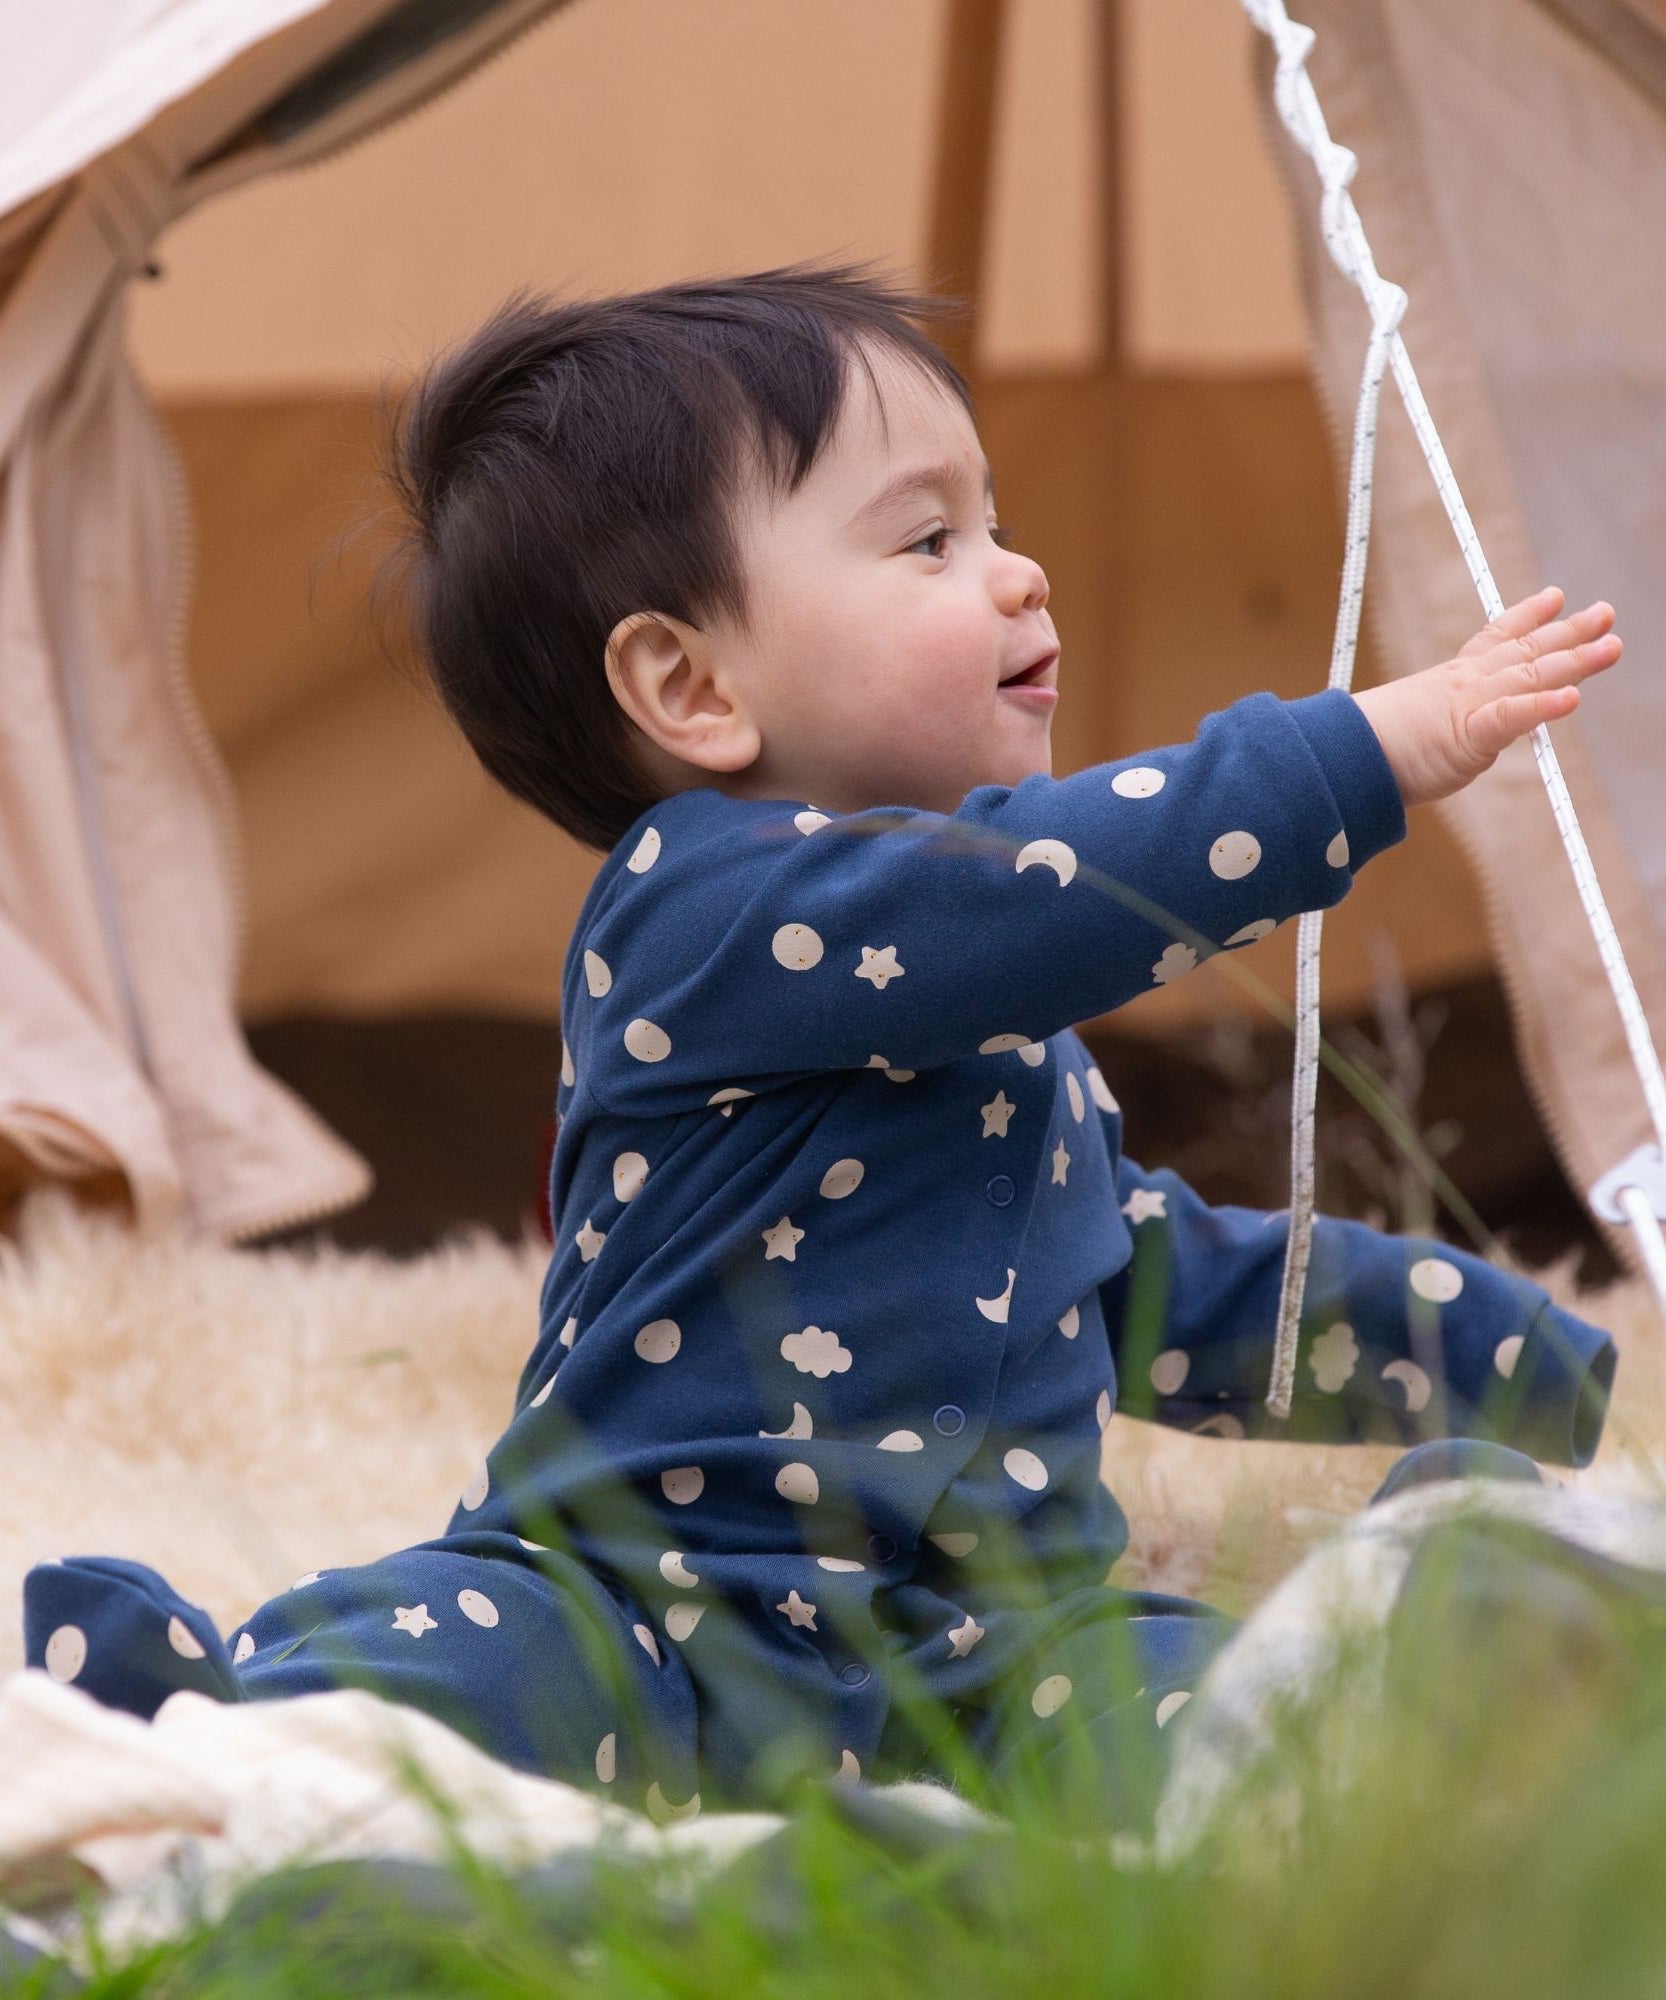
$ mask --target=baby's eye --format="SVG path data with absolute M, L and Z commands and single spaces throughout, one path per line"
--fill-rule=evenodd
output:
M 918 550 L 923 550 L 930 555 L 937 555 L 945 552 L 940 549 L 933 549 L 928 545 L 939 542 L 945 542 L 955 531 L 946 527 L 938 527 L 907 547 L 905 553 L 912 553 Z

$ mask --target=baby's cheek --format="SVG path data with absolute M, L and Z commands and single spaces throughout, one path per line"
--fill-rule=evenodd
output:
M 999 680 L 1002 664 L 997 654 L 987 614 L 958 613 L 948 607 L 922 622 L 913 634 L 910 650 L 914 671 L 922 685 L 947 703 L 967 703 L 976 698 L 988 702 Z

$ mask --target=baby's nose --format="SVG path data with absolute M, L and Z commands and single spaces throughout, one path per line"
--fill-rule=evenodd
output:
M 1046 606 L 1048 598 L 1048 572 L 1030 557 L 1008 552 L 995 590 L 1003 612 L 1037 612 Z

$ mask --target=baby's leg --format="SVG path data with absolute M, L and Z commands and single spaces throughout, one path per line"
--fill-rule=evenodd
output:
M 1107 1587 L 1083 1594 L 1055 1636 L 1038 1647 L 1012 1675 L 993 1706 L 975 1721 L 971 1736 L 998 1788 L 1034 1799 L 1051 1818 L 1089 1828 L 1149 1834 L 1179 1717 L 1209 1665 L 1237 1628 L 1237 1621 L 1193 1601 L 1151 1592 L 1127 1592 Z
M 27 1663 L 81 1687 L 105 1704 L 147 1717 L 174 1691 L 189 1687 L 223 1700 L 259 1700 L 354 1686 L 422 1710 L 516 1768 L 590 1785 L 599 1781 L 658 1811 L 684 1804 L 697 1789 L 695 1699 L 681 1660 L 655 1633 L 643 1612 L 572 1558 L 492 1532 L 438 1539 L 361 1567 L 320 1571 L 262 1606 L 225 1642 L 207 1617 L 145 1566 L 109 1558 L 73 1558 L 33 1569 L 24 1582 Z

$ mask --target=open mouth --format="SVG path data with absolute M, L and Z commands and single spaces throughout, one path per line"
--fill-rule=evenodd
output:
M 1057 699 L 1057 688 L 1049 683 L 1047 677 L 1059 656 L 1055 649 L 1018 673 L 1008 677 L 999 684 L 999 692 L 1024 693 L 1035 699 L 1053 700 Z

